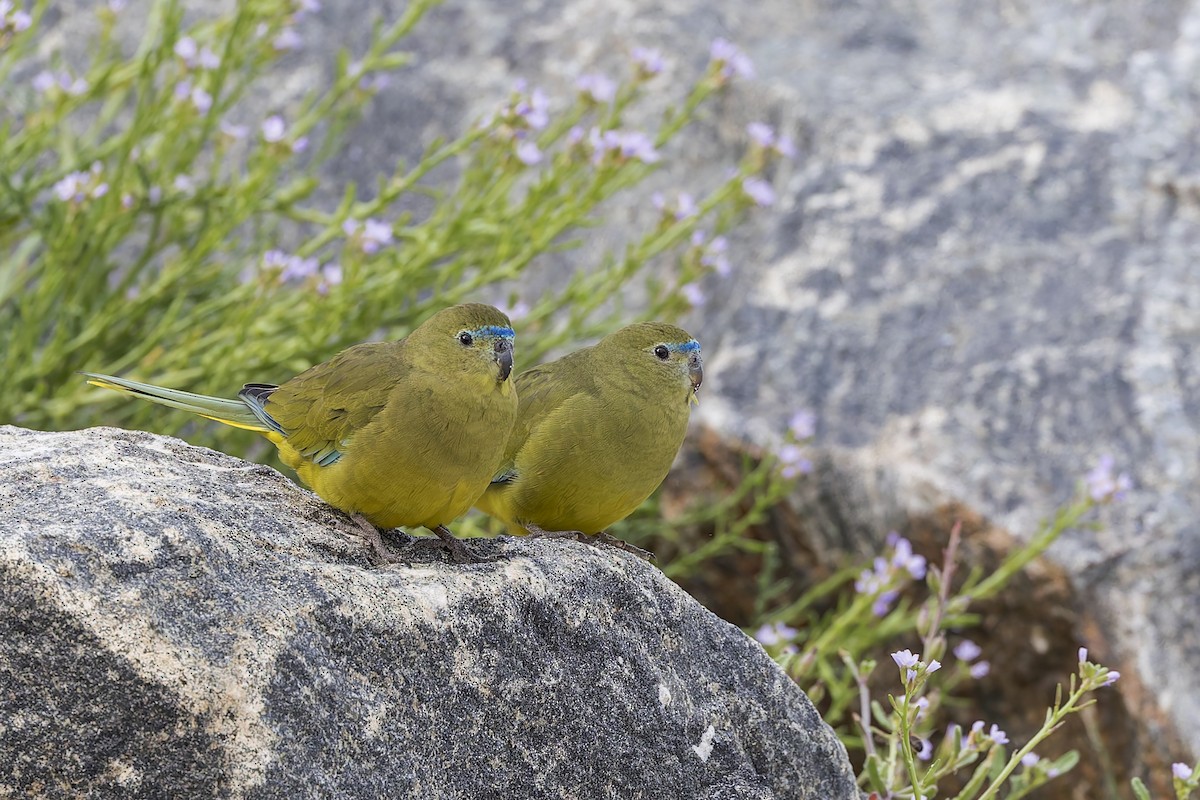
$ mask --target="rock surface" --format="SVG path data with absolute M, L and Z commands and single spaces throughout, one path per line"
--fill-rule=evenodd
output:
M 627 554 L 559 541 L 498 540 L 473 543 L 496 561 L 470 566 L 451 565 L 433 540 L 393 540 L 406 563 L 376 569 L 351 522 L 275 471 L 168 438 L 107 428 L 54 434 L 1 427 L 0 449 L 0 685 L 0 795 L 66 796 L 568 798 L 857 798 L 845 751 L 803 694 L 750 638 L 705 610 L 652 567 Z

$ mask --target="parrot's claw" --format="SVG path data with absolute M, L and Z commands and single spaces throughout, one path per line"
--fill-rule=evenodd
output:
M 443 524 L 429 529 L 438 536 L 450 552 L 453 562 L 461 564 L 485 563 L 495 559 L 480 556 L 473 552 L 462 540 L 458 538 Z
M 360 514 L 352 514 L 351 518 L 360 528 L 364 537 L 375 554 L 385 566 L 403 560 L 386 547 L 383 541 L 379 530 Z
M 649 562 L 656 562 L 656 557 L 653 553 L 626 542 L 604 531 L 591 535 L 576 530 L 560 531 L 549 531 L 532 524 L 524 524 L 525 528 L 531 537 L 538 538 L 569 538 L 596 547 L 607 545 L 633 554 Z

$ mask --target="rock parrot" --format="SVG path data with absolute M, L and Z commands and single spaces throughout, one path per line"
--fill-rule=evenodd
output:
M 386 559 L 390 558 L 374 527 L 423 526 L 438 534 L 458 561 L 479 560 L 444 526 L 467 510 L 494 478 L 516 417 L 518 402 L 511 374 L 514 336 L 508 317 L 492 306 L 466 303 L 436 313 L 402 340 L 355 345 L 279 385 L 247 383 L 233 400 L 173 390 L 105 375 L 85 373 L 90 383 L 180 409 L 265 436 L 277 447 L 284 462 L 327 503 L 358 518 L 373 547 Z
M 507 444 L 501 469 L 475 506 L 506 523 L 512 533 L 574 537 L 587 542 L 586 535 L 644 555 L 649 555 L 607 534 L 603 529 L 633 512 L 663 481 L 685 437 L 691 402 L 703 379 L 700 345 L 686 331 L 671 324 L 648 322 L 626 326 L 589 347 L 525 371 L 515 379 L 519 402 L 517 420 Z

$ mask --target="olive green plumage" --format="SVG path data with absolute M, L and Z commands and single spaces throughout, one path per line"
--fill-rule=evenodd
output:
M 669 469 L 686 434 L 690 402 L 703 377 L 699 344 L 684 330 L 673 325 L 651 322 L 627 326 L 590 347 L 524 372 L 515 379 L 519 400 L 518 418 L 507 444 L 503 468 L 475 506 L 507 523 L 513 533 L 523 533 L 533 526 L 548 531 L 578 531 L 592 535 L 630 514 L 659 486 Z
M 247 383 L 235 401 L 189 393 L 86 372 L 92 383 L 263 434 L 276 445 L 284 462 L 325 501 L 346 512 L 357 513 L 378 527 L 423 526 L 436 529 L 465 512 L 493 478 L 515 419 L 518 400 L 510 377 L 513 335 L 508 317 L 490 305 L 466 304 L 439 311 L 401 341 L 358 344 L 278 386 Z

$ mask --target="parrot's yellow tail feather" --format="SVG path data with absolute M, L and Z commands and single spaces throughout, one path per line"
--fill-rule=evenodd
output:
M 106 375 L 83 372 L 89 384 L 189 412 L 234 427 L 270 436 L 278 434 L 264 423 L 243 400 L 230 400 L 161 387 Z

